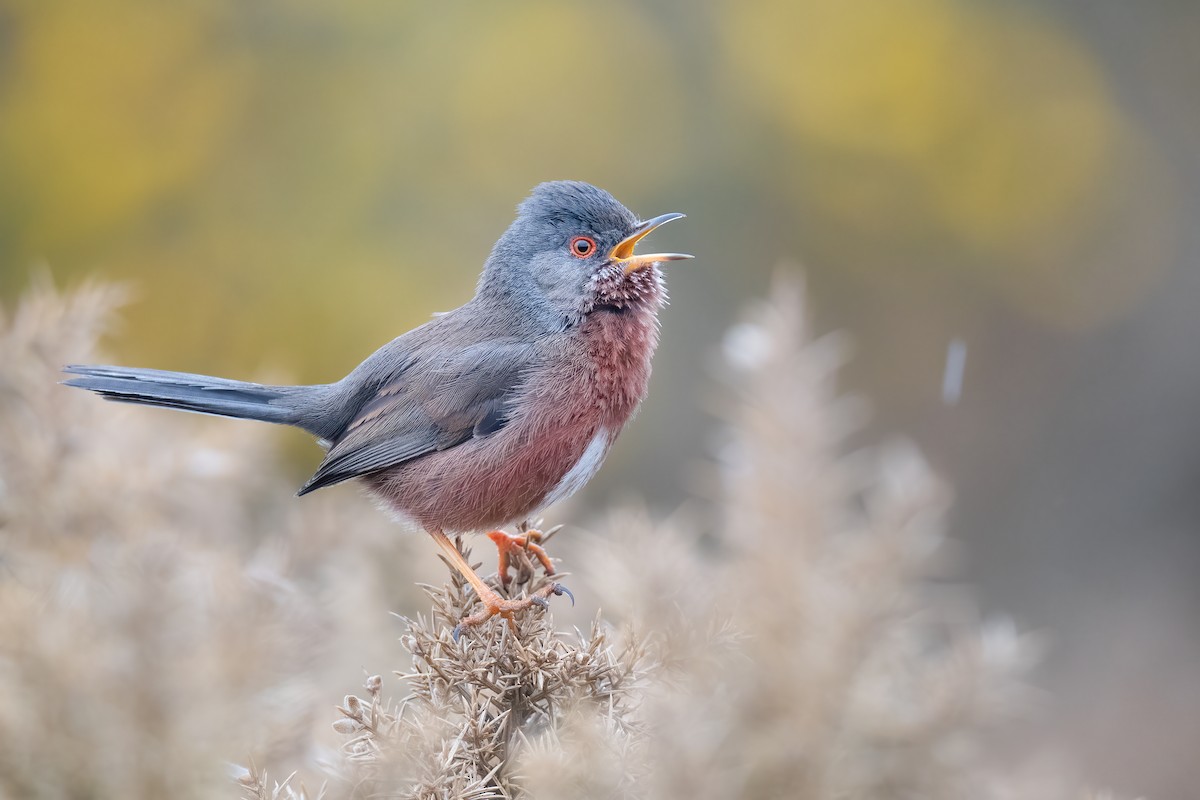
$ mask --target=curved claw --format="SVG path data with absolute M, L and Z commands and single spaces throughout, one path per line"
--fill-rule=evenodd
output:
M 569 597 L 573 607 L 575 604 L 575 599 L 573 593 L 568 588 L 561 584 L 555 583 L 552 588 L 552 592 L 557 596 L 565 595 Z
M 529 598 L 530 602 L 538 606 L 547 612 L 549 609 L 549 605 L 548 601 L 544 598 L 539 596 L 533 596 Z
M 456 625 L 452 631 L 452 640 L 456 643 L 458 642 L 461 636 L 464 627 L 462 623 Z

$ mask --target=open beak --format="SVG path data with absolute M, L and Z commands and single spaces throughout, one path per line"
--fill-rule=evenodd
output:
M 640 223 L 631 234 L 616 245 L 609 254 L 610 260 L 622 266 L 626 275 L 654 263 L 667 261 L 691 259 L 693 255 L 673 253 L 634 255 L 633 251 L 636 244 L 651 232 L 667 222 L 685 217 L 682 213 L 668 213 Z

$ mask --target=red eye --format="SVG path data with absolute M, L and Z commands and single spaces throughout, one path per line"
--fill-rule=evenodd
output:
M 594 252 L 596 246 L 595 242 L 592 238 L 585 236 L 577 236 L 572 239 L 569 246 L 571 254 L 579 258 L 586 258 Z

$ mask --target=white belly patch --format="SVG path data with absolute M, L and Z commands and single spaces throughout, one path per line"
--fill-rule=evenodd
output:
M 607 429 L 601 428 L 590 442 L 578 461 L 562 478 L 546 497 L 542 505 L 547 506 L 565 499 L 579 490 L 596 474 L 602 463 L 609 445 L 609 435 Z

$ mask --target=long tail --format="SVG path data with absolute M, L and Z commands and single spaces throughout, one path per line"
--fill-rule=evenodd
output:
M 63 368 L 64 372 L 79 376 L 64 381 L 65 385 L 91 390 L 109 400 L 177 409 L 199 413 L 308 427 L 302 423 L 302 410 L 299 406 L 307 391 L 315 387 L 270 386 L 200 375 L 147 369 L 106 366 L 70 365 Z

